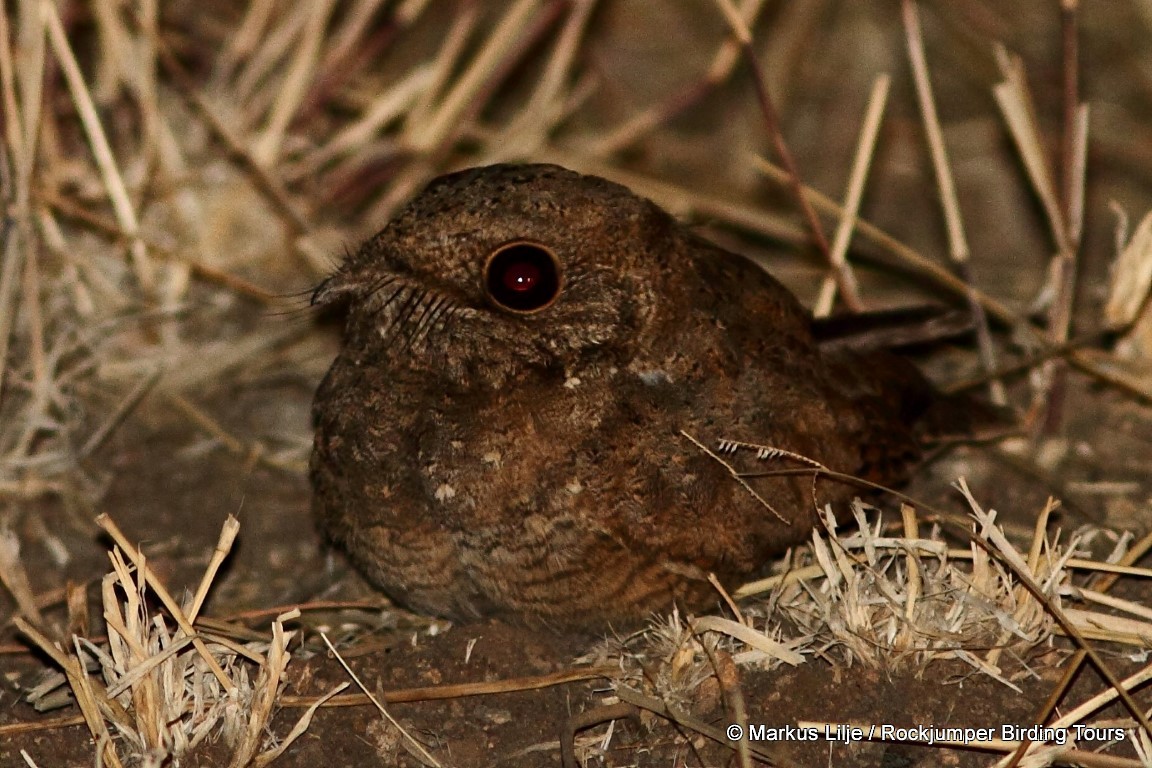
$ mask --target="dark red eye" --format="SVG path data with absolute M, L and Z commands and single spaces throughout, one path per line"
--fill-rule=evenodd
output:
M 560 294 L 561 282 L 558 262 L 551 251 L 537 244 L 522 242 L 517 242 L 502 246 L 489 257 L 484 274 L 484 285 L 489 296 L 500 307 L 514 312 L 531 313 L 549 306 Z

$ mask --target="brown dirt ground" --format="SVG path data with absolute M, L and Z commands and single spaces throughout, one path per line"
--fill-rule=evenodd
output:
M 181 323 L 204 343 L 262 332 L 281 339 L 250 360 L 223 367 L 207 380 L 151 393 L 95 454 L 55 478 L 74 490 L 27 498 L 0 496 L 0 519 L 17 534 L 35 595 L 52 595 L 70 581 L 87 584 L 93 597 L 107 568 L 106 541 L 90 520 L 105 511 L 144 548 L 161 578 L 174 589 L 195 587 L 227 514 L 240 517 L 241 538 L 211 596 L 205 613 L 218 617 L 323 600 L 363 601 L 380 607 L 305 614 L 305 644 L 289 667 L 289 694 L 322 694 L 347 677 L 316 638 L 319 628 L 334 629 L 369 688 L 380 691 L 538 675 L 570 669 L 599 639 L 486 623 L 428 633 L 429 620 L 394 611 L 321 541 L 310 518 L 308 481 L 298 464 L 306 454 L 311 393 L 336 349 L 339 327 L 297 310 L 269 309 L 194 282 L 184 300 Z M 894 92 L 864 215 L 925 253 L 942 255 L 945 243 L 902 46 L 897 4 L 774 3 L 757 30 L 806 181 L 840 197 L 870 77 L 881 68 L 894 73 Z M 973 281 L 1019 310 L 1025 309 L 1041 283 L 1051 246 L 987 89 L 997 78 L 989 47 L 997 39 L 1025 58 L 1044 126 L 1058 144 L 1060 61 L 1056 3 L 1026 2 L 1008 18 L 998 3 L 973 1 L 940 8 L 924 3 L 934 76 L 974 255 Z M 1068 529 L 1089 521 L 1145 532 L 1152 493 L 1152 410 L 1129 395 L 1074 373 L 1069 379 L 1060 440 L 1041 441 L 1054 460 L 1013 465 L 989 448 L 962 449 L 927 467 L 908 492 L 960 512 L 965 508 L 949 483 L 963 473 L 977 498 L 1026 529 L 1049 494 L 1066 502 L 1058 523 Z M 1030 658 L 1034 674 L 1018 679 L 1022 694 L 955 664 L 933 664 L 920 674 L 834 666 L 816 658 L 797 668 L 764 672 L 741 669 L 739 683 L 751 722 L 782 726 L 803 720 L 988 727 L 1010 722 L 1030 723 L 1062 673 L 1055 663 L 1069 646 L 1057 640 L 1059 650 Z M 1152 20 L 1116 3 L 1089 3 L 1082 18 L 1082 90 L 1094 108 L 1078 328 L 1098 328 L 1107 269 L 1114 252 L 1108 201 L 1118 199 L 1136 220 L 1152 206 L 1152 160 L 1138 136 L 1147 124 L 1152 65 L 1144 40 Z M 613 75 L 576 113 L 566 131 L 573 137 L 609 128 L 641 104 L 656 103 L 703 69 L 723 30 L 710 2 L 605 3 L 596 16 L 581 62 Z M 393 705 L 389 709 L 445 766 L 559 765 L 558 733 L 568 718 L 603 703 L 608 685 L 599 679 L 530 691 Z M 744 149 L 766 145 L 748 80 L 739 78 L 629 151 L 620 166 L 674 181 L 692 179 L 705 192 L 764 206 L 771 199 L 750 167 Z M 420 765 L 372 708 L 322 709 L 307 732 L 275 765 Z M 618 721 L 607 750 L 578 753 L 588 766 L 738 766 L 731 750 L 653 716 L 639 722 Z M 763 745 L 780 765 L 992 765 L 991 754 L 873 742 L 843 745 L 789 741 Z M 75 713 L 74 707 L 39 715 L 20 698 L 46 665 L 21 642 L 10 622 L 15 604 L 0 590 L 0 727 Z M 0 738 L 0 765 L 20 765 L 23 749 L 42 766 L 91 765 L 95 751 L 83 725 Z M 717 220 L 701 222 L 720 241 L 761 257 L 807 301 L 821 273 L 816 262 Z M 294 463 L 278 468 L 230 447 L 173 405 L 174 394 L 187 398 L 241 443 L 295 447 Z M 882 305 L 941 295 L 915 278 L 882 267 L 861 273 L 865 296 Z M 243 277 L 283 293 L 305 289 L 315 278 L 294 259 L 274 258 L 239 265 Z M 332 253 L 383 222 L 360 220 L 362 200 L 335 212 L 312 200 L 317 219 L 334 231 Z M 106 382 L 78 382 L 77 441 L 117 402 Z M 191 61 L 195 34 L 221 35 L 236 16 L 221 3 L 207 3 L 220 22 L 197 26 L 179 1 L 168 12 Z M 969 348 L 936 349 L 923 362 L 941 381 L 958 378 L 974 369 Z M 696 716 L 722 727 L 734 717 L 718 698 L 702 696 Z M 93 37 L 86 3 L 72 3 L 70 32 L 79 42 Z M 1101 687 L 1100 679 L 1086 669 L 1065 701 L 1076 703 Z M 1139 666 L 1128 648 L 1102 647 L 1120 674 Z M 227 765 L 223 745 L 207 744 L 189 764 Z M 1147 604 L 1147 586 L 1124 581 L 1116 594 Z M 1129 483 L 1120 493 L 1102 494 L 1083 484 L 1103 481 Z M 272 723 L 284 735 L 299 712 L 286 708 Z M 470 154 L 466 141 L 439 165 L 465 164 Z M 602 723 L 579 736 L 588 748 L 609 728 Z M 1024 381 L 1012 387 L 1015 403 L 1028 401 Z M 246 622 L 266 633 L 268 615 Z

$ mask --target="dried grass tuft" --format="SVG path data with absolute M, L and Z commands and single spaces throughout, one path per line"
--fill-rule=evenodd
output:
M 811 546 L 792 560 L 795 568 L 815 565 L 819 572 L 812 578 L 782 584 L 771 600 L 780 618 L 808 635 L 813 653 L 836 659 L 847 666 L 858 664 L 890 671 L 909 669 L 921 674 L 930 662 L 954 658 L 1015 688 L 992 658 L 1006 652 L 1019 659 L 1052 636 L 1053 620 L 1039 601 L 1020 585 L 1002 559 L 1023 560 L 1007 538 L 994 525 L 995 514 L 987 515 L 971 500 L 977 538 L 963 558 L 955 557 L 936 526 L 923 538 L 885 536 L 882 518 L 868 519 L 866 506 L 857 500 L 852 509 L 860 529 L 847 535 L 841 532 L 829 510 L 825 510 L 825 531 L 814 534 Z M 1063 546 L 1045 538 L 1040 556 L 1029 571 L 1049 599 L 1057 602 L 1070 574 L 1066 562 L 1075 553 L 1076 539 Z M 988 649 L 988 656 L 981 656 L 978 649 Z
M 73 636 L 67 649 L 52 641 L 44 632 L 23 619 L 16 620 L 22 632 L 65 672 L 55 683 L 38 687 L 29 697 L 33 704 L 54 695 L 58 686 L 65 683 L 76 700 L 106 765 L 177 765 L 208 740 L 225 744 L 230 768 L 263 767 L 271 762 L 306 729 L 316 709 L 344 686 L 317 701 L 282 740 L 270 729 L 285 683 L 284 673 L 291 659 L 289 647 L 296 633 L 285 629 L 285 623 L 299 617 L 298 609 L 281 614 L 272 622 L 270 639 L 242 644 L 192 626 L 218 568 L 231 546 L 239 527 L 233 517 L 227 523 L 198 591 L 177 606 L 155 577 L 139 549 L 118 544 L 108 553 L 113 569 L 102 581 L 101 601 L 108 639 Z
M 937 525 L 921 536 L 914 509 L 902 507 L 902 535 L 889 535 L 878 510 L 857 500 L 851 506 L 858 528 L 842 533 L 830 508 L 824 511 L 825 528 L 814 532 L 811 543 L 789 554 L 775 566 L 780 575 L 745 585 L 735 593 L 742 603 L 731 603 L 736 620 L 716 616 L 682 617 L 677 613 L 653 620 L 643 632 L 603 643 L 589 658 L 621 668 L 605 707 L 624 702 L 640 709 L 641 719 L 651 724 L 658 717 L 740 749 L 693 714 L 723 704 L 730 720 L 740 721 L 743 712 L 738 669 L 771 669 L 819 658 L 838 667 L 861 665 L 888 673 L 922 674 L 941 661 L 958 661 L 1018 692 L 1017 680 L 1034 674 L 1030 664 L 1052 665 L 1066 655 L 1052 641 L 1064 632 L 1060 616 L 1071 622 L 1080 643 L 1086 639 L 1128 643 L 1144 648 L 1152 634 L 1152 610 L 1104 594 L 1119 575 L 1150 579 L 1152 571 L 1127 565 L 1146 551 L 1152 536 L 1134 544 L 1122 535 L 1103 562 L 1078 556 L 1086 544 L 1108 532 L 1084 528 L 1063 541 L 1060 531 L 1048 532 L 1049 515 L 1057 506 L 1052 500 L 1039 514 L 1034 536 L 1025 552 L 1011 542 L 996 521 L 996 511 L 983 509 L 961 479 L 957 484 L 969 507 L 971 542 L 967 549 L 952 549 Z M 1000 740 L 954 746 L 1003 753 L 1002 766 L 1017 752 L 1024 765 L 1042 766 L 1094 760 L 1077 746 Z M 1151 665 L 1051 719 L 1036 719 L 1056 729 L 1102 724 L 1091 719 L 1099 710 L 1152 679 Z M 1148 736 L 1129 719 L 1107 723 L 1125 727 L 1138 753 Z M 1079 608 L 1070 604 L 1100 605 L 1135 618 Z M 1136 762 L 1108 756 L 1100 764 L 1137 766 Z M 583 745 L 589 755 L 606 749 L 611 732 L 599 746 Z M 1082 573 L 1107 574 L 1090 588 Z M 1073 664 L 1093 654 L 1085 645 Z
M 842 666 L 862 665 L 890 672 L 911 671 L 921 675 L 931 663 L 954 658 L 1014 689 L 1014 674 L 1028 674 L 1026 661 L 1033 650 L 1048 643 L 1058 633 L 1047 606 L 1021 585 L 1006 561 L 1025 567 L 1048 601 L 1058 606 L 1066 596 L 1080 594 L 1071 582 L 1072 566 L 1081 539 L 1077 535 L 1062 544 L 1058 533 L 1050 538 L 1042 534 L 1032 552 L 1021 554 L 995 524 L 995 512 L 986 512 L 969 496 L 974 540 L 968 550 L 951 549 L 937 525 L 926 535 L 887 535 L 882 517 L 857 499 L 851 507 L 859 528 L 845 534 L 828 508 L 824 512 L 825 529 L 815 531 L 810 544 L 793 552 L 776 566 L 784 574 L 744 586 L 735 594 L 744 598 L 769 594 L 758 602 L 744 601 L 738 621 L 714 617 L 680 619 L 678 614 L 652 623 L 646 631 L 615 646 L 614 654 L 626 671 L 624 683 L 647 685 L 671 701 L 686 703 L 700 684 L 711 675 L 710 660 L 718 652 L 728 653 L 737 665 L 768 669 L 784 664 L 796 665 L 815 656 Z M 1103 620 L 1075 614 L 1084 627 Z M 1013 670 L 1003 668 L 1002 657 L 1016 661 Z

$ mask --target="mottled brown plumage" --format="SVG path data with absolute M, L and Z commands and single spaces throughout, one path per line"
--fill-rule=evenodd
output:
M 933 391 L 910 365 L 885 353 L 821 352 L 811 334 L 809 315 L 787 290 L 754 264 L 694 235 L 655 205 L 608 181 L 549 166 L 498 165 L 440 177 L 317 289 L 314 303 L 348 302 L 346 343 L 315 396 L 316 436 L 311 468 L 318 520 L 370 579 L 393 598 L 415 609 L 457 619 L 494 615 L 563 624 L 634 620 L 677 603 L 695 609 L 716 600 L 705 576 L 713 572 L 728 586 L 762 569 L 768 558 L 809 537 L 815 518 L 812 477 L 754 479 L 754 488 L 776 515 L 736 482 L 725 468 L 680 434 L 686 432 L 711 449 L 722 439 L 767 444 L 808 457 L 832 469 L 886 483 L 900 483 L 920 456 L 916 419 L 932 403 Z M 844 505 L 855 489 L 822 479 L 815 485 L 818 502 Z M 801 466 L 784 460 L 760 469 Z

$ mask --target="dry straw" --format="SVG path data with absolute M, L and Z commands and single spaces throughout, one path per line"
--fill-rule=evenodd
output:
M 270 639 L 239 644 L 226 637 L 195 628 L 194 623 L 220 564 L 229 552 L 239 527 L 234 517 L 228 520 L 197 592 L 178 604 L 151 572 L 142 551 L 128 544 L 116 526 L 106 518 L 101 523 L 119 543 L 108 553 L 113 569 L 102 581 L 101 602 L 107 633 L 105 642 L 76 636 L 63 647 L 27 620 L 17 619 L 19 629 L 63 670 L 67 684 L 99 749 L 105 766 L 178 764 L 207 739 L 219 739 L 227 748 L 230 768 L 259 767 L 269 764 L 306 730 L 316 709 L 346 686 L 341 686 L 313 703 L 286 736 L 278 740 L 270 726 L 285 684 L 284 673 L 291 659 L 289 647 L 296 633 L 285 629 L 284 623 L 299 617 L 298 609 L 281 614 L 272 623 Z M 150 607 L 157 601 L 164 607 L 159 613 Z M 42 688 L 36 695 L 44 697 L 52 691 Z
M 0 241 L 0 514 L 48 496 L 88 510 L 105 484 L 85 469 L 147 397 L 218 447 L 251 462 L 301 473 L 309 445 L 306 433 L 259 439 L 237 433 L 195 397 L 207 383 L 259 372 L 306 338 L 308 326 L 238 329 L 222 339 L 202 332 L 228 313 L 214 309 L 189 322 L 192 289 L 205 288 L 211 308 L 271 299 L 260 281 L 288 265 L 293 283 L 308 283 L 329 267 L 328 256 L 361 233 L 343 231 L 328 244 L 322 222 L 333 205 L 313 190 L 339 190 L 357 201 L 357 220 L 372 230 L 431 176 L 459 165 L 498 160 L 555 161 L 620 181 L 677 212 L 792 245 L 823 237 L 817 213 L 838 223 L 823 308 L 845 287 L 844 301 L 856 302 L 849 240 L 894 258 L 925 281 L 967 302 L 1042 350 L 1037 360 L 1066 356 L 1075 368 L 1150 400 L 1148 377 L 1116 366 L 1116 356 L 1068 342 L 1084 204 L 1089 116 L 1078 87 L 1077 3 L 1062 1 L 1064 116 L 1059 163 L 1051 163 L 1020 58 L 998 53 L 1002 81 L 992 92 L 1028 183 L 1039 201 L 1057 254 L 1041 297 L 1050 303 L 1048 339 L 1013 309 L 857 214 L 865 189 L 883 104 L 881 80 L 872 99 L 843 206 L 804 183 L 796 169 L 751 160 L 767 182 L 793 191 L 807 222 L 735 194 L 725 199 L 688 183 L 654 179 L 619 159 L 702 102 L 748 65 L 780 157 L 788 157 L 772 95 L 783 92 L 788 67 L 760 67 L 754 38 L 764 1 L 718 2 L 717 18 L 736 33 L 716 42 L 706 69 L 667 97 L 590 130 L 572 115 L 611 77 L 586 65 L 599 4 L 591 0 L 516 0 L 495 8 L 468 2 L 444 25 L 429 0 L 298 3 L 256 0 L 243 4 L 233 28 L 169 24 L 179 4 L 15 0 L 0 7 L 0 77 L 5 149 L 0 176 L 7 206 Z M 726 744 L 723 733 L 686 713 L 705 681 L 720 675 L 735 717 L 740 696 L 725 657 L 744 670 L 799 663 L 817 656 L 840 663 L 916 671 L 950 658 L 1012 686 L 1028 672 L 1029 652 L 1057 634 L 1143 646 L 1152 634 L 1150 611 L 1081 578 L 1092 571 L 1147 579 L 1120 546 L 1106 564 L 1078 556 L 1079 538 L 1049 533 L 1046 509 L 1027 548 L 1016 548 L 969 494 L 971 546 L 956 550 L 905 505 L 897 536 L 857 504 L 858 531 L 846 532 L 825 512 L 826 528 L 788 559 L 784 574 L 726 595 L 732 617 L 669 618 L 617 647 L 619 701 Z M 227 541 L 190 601 L 176 600 L 155 577 L 142 553 L 107 524 L 117 543 L 100 595 L 110 637 L 59 642 L 48 632 L 13 534 L 0 532 L 0 576 L 25 617 L 19 624 L 61 671 L 60 683 L 75 696 L 103 765 L 177 757 L 217 732 L 230 747 L 232 765 L 263 765 L 300 734 L 320 702 L 281 696 L 292 634 L 278 617 L 267 639 L 239 644 L 197 621 Z M 917 3 L 904 2 L 910 73 L 892 73 L 915 82 L 953 260 L 963 263 L 969 251 L 927 64 L 937 58 L 921 37 Z M 1149 355 L 1150 220 L 1144 216 L 1131 239 L 1122 238 L 1106 320 L 1135 362 Z M 1110 701 L 1152 677 L 1145 669 L 1052 719 L 1063 689 L 1037 721 L 1085 722 Z M 282 701 L 312 708 L 278 747 L 268 742 L 268 720 Z M 421 24 L 441 28 L 430 49 L 396 64 L 393 44 Z M 810 39 L 786 29 L 801 4 L 782 4 L 773 22 L 799 51 Z M 1042 766 L 1058 758 L 1048 747 L 1017 745 L 1015 759 Z M 74 7 L 91 6 L 91 39 L 76 40 Z M 528 61 L 524 95 L 509 99 L 511 73 Z M 523 688 L 579 679 L 584 675 L 519 681 Z M 63 561 L 67 548 L 48 531 L 44 544 Z M 229 255 L 253 241 L 265 250 L 248 259 Z M 437 695 L 490 693 L 494 688 L 463 686 Z M 580 741 L 587 749 L 607 749 L 610 735 Z M 1149 753 L 1142 734 L 1132 740 L 1139 754 Z M 351 693 L 330 704 L 361 704 Z M 756 751 L 737 745 L 745 765 Z
M 972 542 L 967 549 L 954 549 L 936 525 L 923 534 L 913 507 L 903 505 L 900 535 L 891 535 L 876 510 L 856 500 L 851 507 L 857 526 L 843 532 L 829 509 L 825 510 L 823 530 L 814 531 L 812 541 L 777 564 L 780 575 L 744 586 L 735 593 L 743 598 L 733 620 L 715 616 L 682 619 L 678 614 L 652 622 L 644 632 L 603 645 L 591 658 L 615 660 L 621 671 L 608 705 L 617 700 L 726 744 L 726 736 L 685 713 L 701 699 L 704 682 L 726 678 L 722 658 L 744 668 L 771 668 L 822 659 L 838 666 L 862 665 L 893 673 L 923 674 L 933 664 L 953 659 L 1019 692 L 1016 682 L 1035 673 L 1028 664 L 1039 649 L 1054 650 L 1054 638 L 1063 632 L 1053 613 L 1059 611 L 1071 620 L 1082 637 L 1143 646 L 1152 635 L 1152 614 L 1147 608 L 1078 586 L 1077 572 L 1107 572 L 1152 579 L 1152 571 L 1118 564 L 1145 552 L 1145 542 L 1129 548 L 1123 538 L 1105 563 L 1077 556 L 1089 530 L 1062 541 L 1060 532 L 1049 532 L 1049 515 L 1057 506 L 1051 501 L 1041 512 L 1027 552 L 1016 548 L 996 523 L 997 512 L 983 509 L 961 481 L 957 486 L 969 504 Z M 1139 761 L 1082 751 L 1074 745 L 998 741 L 951 744 L 955 747 L 1002 753 L 1002 766 L 1016 750 L 1027 756 L 1022 764 L 1036 767 L 1072 763 L 1135 768 Z M 1107 688 L 1048 724 L 1055 728 L 1094 724 L 1091 717 L 1120 696 L 1118 688 Z M 1131 691 L 1152 679 L 1152 665 L 1119 682 L 1124 691 Z M 1082 601 L 1129 613 L 1131 619 L 1068 605 Z M 1139 751 L 1146 735 L 1128 723 L 1129 738 Z M 586 756 L 603 751 L 608 745 L 582 744 Z M 1039 590 L 1026 587 L 1019 574 Z

